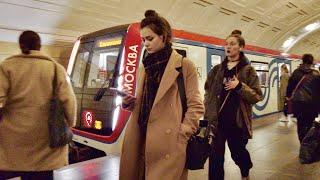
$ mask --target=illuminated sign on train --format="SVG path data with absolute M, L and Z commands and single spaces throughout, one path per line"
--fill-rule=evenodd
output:
M 94 124 L 94 128 L 100 130 L 102 129 L 102 121 L 96 120 Z
M 90 111 L 83 111 L 82 114 L 83 125 L 87 128 L 91 128 L 94 122 L 94 120 L 93 113 Z
M 111 39 L 105 40 L 106 39 L 102 40 L 101 40 L 97 42 L 97 47 L 101 47 L 99 48 L 106 47 L 120 45 L 122 41 L 122 39 Z
M 134 92 L 132 92 L 133 88 L 134 84 L 133 84 L 135 80 L 135 76 L 134 74 L 136 71 L 137 62 L 138 54 L 138 50 L 139 46 L 137 45 L 131 45 L 133 46 L 129 46 L 129 51 L 127 55 L 127 63 L 125 67 L 125 69 L 126 73 L 124 77 L 125 81 L 124 85 L 123 85 L 126 90 L 131 94 Z

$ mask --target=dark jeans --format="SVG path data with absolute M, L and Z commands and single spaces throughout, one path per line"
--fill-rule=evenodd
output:
M 213 149 L 213 153 L 210 155 L 209 160 L 209 180 L 223 180 L 224 178 L 224 164 L 225 144 L 226 140 L 231 153 L 231 156 L 234 161 L 239 167 L 241 171 L 241 175 L 246 178 L 249 174 L 249 170 L 253 165 L 251 161 L 250 155 L 247 149 L 246 148 L 246 144 L 248 143 L 248 139 L 244 138 L 243 137 L 241 131 L 240 133 L 241 130 L 234 131 L 226 130 L 222 130 L 220 131 L 218 130 L 217 136 L 214 143 Z
M 297 128 L 298 136 L 300 143 L 301 143 L 303 139 L 312 126 L 313 122 L 317 116 L 317 111 L 316 107 L 312 104 L 308 104 L 301 102 L 297 102 L 293 104 L 293 106 L 294 114 L 297 119 Z
M 21 177 L 22 180 L 53 180 L 53 171 L 46 171 L 34 172 L 14 171 L 0 171 L 0 180 L 3 180 L 12 178 L 17 177 Z

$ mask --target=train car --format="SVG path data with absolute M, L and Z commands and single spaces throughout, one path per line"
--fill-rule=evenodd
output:
M 78 120 L 76 126 L 73 130 L 74 134 L 74 141 L 97 149 L 108 153 L 119 154 L 125 127 L 131 113 L 121 108 L 121 97 L 108 89 L 111 87 L 121 90 L 125 88 L 129 90 L 130 94 L 134 96 L 136 91 L 136 80 L 139 75 L 138 70 L 141 65 L 141 61 L 145 51 L 140 35 L 139 23 L 134 23 L 105 29 L 79 37 L 74 46 L 67 69 L 68 74 L 76 95 L 78 103 Z M 278 94 L 280 71 L 280 67 L 283 63 L 287 64 L 291 71 L 297 67 L 300 63 L 298 56 L 292 55 L 288 57 L 283 57 L 280 52 L 255 46 L 247 45 L 245 49 L 245 53 L 255 68 L 258 74 L 263 92 L 263 100 L 255 105 L 252 113 L 256 117 L 278 112 Z M 207 74 L 213 66 L 220 63 L 224 58 L 224 48 L 225 40 L 213 37 L 188 32 L 181 30 L 173 30 L 173 48 L 177 50 L 180 54 L 192 60 L 197 68 L 201 94 L 204 94 L 204 85 Z M 101 98 L 98 102 L 97 95 Z

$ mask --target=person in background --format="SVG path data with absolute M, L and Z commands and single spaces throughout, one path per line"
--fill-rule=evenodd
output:
M 251 161 L 250 155 L 246 147 L 249 138 L 252 138 L 252 124 L 251 120 L 252 112 L 252 105 L 253 105 L 262 99 L 262 92 L 260 86 L 259 79 L 255 70 L 250 64 L 248 60 L 242 51 L 245 45 L 245 41 L 241 35 L 241 32 L 231 34 L 226 39 L 225 51 L 226 57 L 222 63 L 215 66 L 208 74 L 205 85 L 205 114 L 204 118 L 209 121 L 211 131 L 213 135 L 213 151 L 209 158 L 209 180 L 224 180 L 224 166 L 225 144 L 226 140 L 231 153 L 231 157 L 239 167 L 241 171 L 242 179 L 249 179 L 249 171 L 253 165 Z
M 292 98 L 293 104 L 293 113 L 297 120 L 297 130 L 298 136 L 300 143 L 301 143 L 306 134 L 309 130 L 311 128 L 312 124 L 319 112 L 320 104 L 320 76 L 319 71 L 312 69 L 312 67 L 314 60 L 312 54 L 303 54 L 302 59 L 303 63 L 294 71 L 289 79 L 288 84 L 286 95 L 286 98 L 290 98 L 292 95 L 295 88 L 296 90 Z
M 289 121 L 287 111 L 287 107 L 285 107 L 285 102 L 286 92 L 288 84 L 289 76 L 289 71 L 286 64 L 282 64 L 284 65 L 281 65 L 281 69 L 280 84 L 279 105 L 278 103 L 279 109 L 279 111 L 283 111 L 284 116 L 280 118 L 280 121 L 284 122 L 288 122 Z
M 57 97 L 62 103 L 65 113 L 67 122 L 70 127 L 75 125 L 76 115 L 76 100 L 72 88 L 66 79 L 66 72 L 62 65 L 60 65 L 49 57 L 40 52 L 41 45 L 40 38 L 36 32 L 30 31 L 24 31 L 19 38 L 19 44 L 22 53 L 8 58 L 1 62 L 0 67 L 0 103 L 3 107 L 2 112 L 2 118 L 0 122 L 0 179 L 6 179 L 20 176 L 23 180 L 46 179 L 53 179 L 53 170 L 60 168 L 68 164 L 68 146 L 57 148 L 49 148 L 49 141 L 48 124 L 50 103 L 53 93 L 52 86 L 55 74 L 57 79 Z
M 171 180 L 179 180 L 187 179 L 187 170 L 185 166 L 186 158 L 186 149 L 188 141 L 191 135 L 197 131 L 199 120 L 204 114 L 203 100 L 200 94 L 198 83 L 198 75 L 194 64 L 189 60 L 181 56 L 172 48 L 171 39 L 172 37 L 170 24 L 162 17 L 152 10 L 145 11 L 145 17 L 140 24 L 140 34 L 147 52 L 146 56 L 142 59 L 143 66 L 139 74 L 136 97 L 126 96 L 123 100 L 123 108 L 133 112 L 127 126 L 124 138 L 120 163 L 120 180 L 154 180 L 158 179 Z M 182 106 L 178 89 L 177 80 L 179 73 L 177 68 L 182 68 L 184 79 L 188 108 L 182 124 Z

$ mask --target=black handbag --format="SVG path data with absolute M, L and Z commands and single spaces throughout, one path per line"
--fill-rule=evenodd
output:
M 315 162 L 320 161 L 320 122 L 314 120 L 313 125 L 302 140 L 299 152 L 299 159 L 301 164 L 309 164 Z
M 55 70 L 53 84 L 53 95 L 50 101 L 50 108 L 48 124 L 49 132 L 49 137 L 50 147 L 52 148 L 56 148 L 61 147 L 66 145 L 70 142 L 72 141 L 73 134 L 65 119 L 65 115 L 64 110 L 62 103 L 58 98 L 56 93 L 57 79 L 57 65 L 54 63 Z
M 195 134 L 191 135 L 190 139 L 188 141 L 186 152 L 186 168 L 190 170 L 192 170 L 203 169 L 205 163 L 211 152 L 210 138 L 209 133 L 209 128 L 206 128 L 205 134 L 203 137 L 199 135 L 201 128 L 202 127 L 208 127 L 208 122 L 206 121 L 200 121 L 200 127 Z M 179 74 L 177 80 L 179 92 L 183 110 L 182 118 L 181 122 L 183 122 L 184 117 L 188 107 L 187 106 L 187 98 L 186 98 L 184 82 L 183 77 L 182 68 L 178 68 Z

